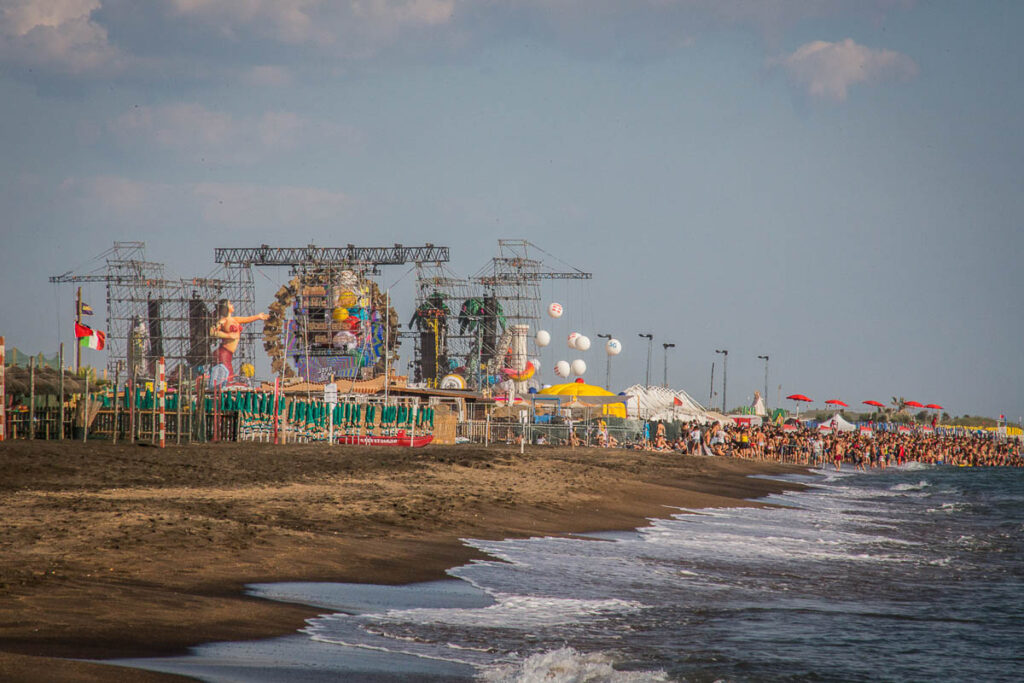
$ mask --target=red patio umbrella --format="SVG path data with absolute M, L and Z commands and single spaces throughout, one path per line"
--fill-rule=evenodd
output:
M 813 402 L 812 399 L 801 394 L 793 394 L 786 397 L 789 401 L 790 400 L 801 402 Z M 799 415 L 799 403 L 797 406 L 797 418 Z
M 848 404 L 838 399 L 832 399 L 824 401 L 827 405 L 835 405 L 843 407 L 848 407 Z
M 874 400 L 867 400 L 862 402 L 864 404 L 876 407 L 883 408 L 886 406 L 882 403 Z
M 932 403 L 924 406 L 925 408 L 937 410 L 943 410 L 943 406 L 936 404 Z
M 911 407 L 922 408 L 926 407 L 924 405 L 918 402 L 914 401 L 907 401 L 903 404 L 907 407 Z

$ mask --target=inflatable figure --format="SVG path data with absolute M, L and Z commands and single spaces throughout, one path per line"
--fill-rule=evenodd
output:
M 251 316 L 234 317 L 234 305 L 227 299 L 221 299 L 217 305 L 218 320 L 210 331 L 210 335 L 221 340 L 221 344 L 214 353 L 214 363 L 224 365 L 227 370 L 227 379 L 230 380 L 234 375 L 232 362 L 234 353 L 237 349 L 243 325 L 258 320 L 266 320 L 270 317 L 266 312 Z

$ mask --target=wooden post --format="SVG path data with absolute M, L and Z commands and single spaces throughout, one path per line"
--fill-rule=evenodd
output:
M 182 367 L 179 362 L 178 369 L 177 398 L 176 411 L 176 444 L 180 446 L 181 442 L 182 408 L 183 389 L 182 372 Z
M 119 417 L 120 413 L 118 396 L 119 390 L 120 361 L 119 360 L 115 366 L 115 378 L 113 394 L 114 412 L 114 420 L 112 434 L 112 443 L 116 444 L 118 439 L 119 427 Z
M 130 443 L 134 443 L 136 438 L 136 416 L 135 395 L 137 383 L 137 374 L 134 365 L 131 366 L 131 380 L 128 382 L 129 386 L 128 406 L 129 406 L 129 436 Z
M 82 289 L 80 285 L 77 289 L 76 306 L 76 324 L 81 324 L 82 314 Z M 81 351 L 81 344 L 77 342 L 77 326 L 76 329 L 76 360 L 75 369 L 76 375 L 80 373 Z
M 3 336 L 0 336 L 0 441 L 4 441 L 6 437 L 6 400 L 5 367 L 5 340 Z
M 151 415 L 151 433 L 150 438 L 153 445 L 157 445 L 158 441 L 158 405 L 159 401 L 158 397 L 159 381 L 158 372 L 154 372 L 153 393 L 152 391 L 153 401 Z
M 29 422 L 28 439 L 32 441 L 35 437 L 35 357 L 31 356 L 29 360 L 30 383 Z
M 213 433 L 212 442 L 219 442 L 219 404 L 220 392 L 219 387 L 214 387 L 213 394 Z
M 64 399 L 65 395 L 64 388 L 64 345 L 62 341 L 59 346 L 59 357 L 58 362 L 60 371 L 59 382 L 59 395 L 58 399 L 59 403 L 59 418 L 58 439 L 62 441 L 65 437 L 64 423 L 65 413 L 65 407 Z
M 279 442 L 278 438 L 279 422 L 279 400 L 280 378 L 276 376 L 274 385 L 273 402 L 273 424 L 272 426 L 273 442 L 276 446 Z
M 158 384 L 156 387 L 155 399 L 159 404 L 159 448 L 165 448 L 166 427 L 165 422 L 166 413 L 165 402 L 166 395 L 165 394 L 165 358 L 161 356 L 158 362 Z
M 86 372 L 84 376 L 85 385 L 83 419 L 83 443 L 87 441 L 89 422 L 88 416 L 89 408 L 89 384 L 88 373 Z

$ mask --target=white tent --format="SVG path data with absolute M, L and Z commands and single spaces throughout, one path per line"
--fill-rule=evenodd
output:
M 671 421 L 677 420 L 685 422 L 696 421 L 702 424 L 711 421 L 706 410 L 683 390 L 674 390 L 656 386 L 633 385 L 624 391 L 630 398 L 627 404 L 627 415 L 632 418 Z
M 856 426 L 844 419 L 839 413 L 835 413 L 831 418 L 824 419 L 819 422 L 819 430 L 824 431 L 830 431 L 832 430 L 844 432 L 852 432 L 857 430 Z

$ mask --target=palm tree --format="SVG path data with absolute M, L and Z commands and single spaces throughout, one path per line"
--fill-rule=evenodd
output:
M 900 397 L 893 396 L 891 399 L 891 404 L 895 410 L 896 413 L 901 413 L 905 412 L 906 408 L 906 401 L 904 397 Z

